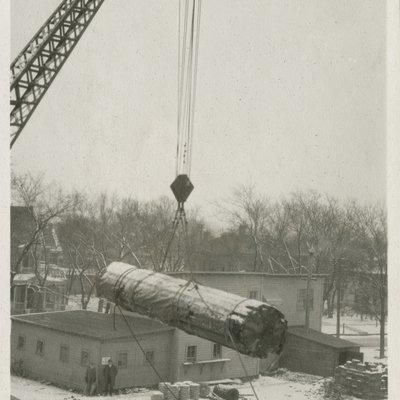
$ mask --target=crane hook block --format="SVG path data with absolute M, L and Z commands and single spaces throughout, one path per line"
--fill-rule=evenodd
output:
M 182 175 L 178 175 L 174 181 L 170 186 L 171 189 L 178 203 L 184 203 L 187 199 L 192 191 L 193 191 L 194 187 L 189 178 L 187 174 L 180 174 Z

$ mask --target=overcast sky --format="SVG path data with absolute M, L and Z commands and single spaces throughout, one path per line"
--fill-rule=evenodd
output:
M 354 197 L 365 203 L 385 200 L 385 3 L 381 0 L 262 0 L 203 0 L 191 179 L 196 187 L 188 202 L 209 210 L 210 201 L 228 196 L 232 187 L 250 181 L 262 192 L 273 197 L 287 194 L 297 189 L 315 189 L 341 198 Z M 12 167 L 19 172 L 45 172 L 48 179 L 58 181 L 67 189 L 76 188 L 90 193 L 103 190 L 147 199 L 170 193 L 169 186 L 174 178 L 176 142 L 177 98 L 178 1 L 142 0 L 106 0 L 28 123 L 12 150 Z M 12 0 L 11 55 L 16 56 L 61 0 Z

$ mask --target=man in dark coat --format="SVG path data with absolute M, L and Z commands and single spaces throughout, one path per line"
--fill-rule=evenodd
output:
M 103 372 L 105 383 L 105 394 L 108 394 L 107 393 L 112 396 L 115 382 L 115 378 L 118 372 L 116 366 L 114 366 L 112 361 L 110 358 L 107 365 L 104 368 Z
M 96 370 L 93 363 L 91 361 L 90 363 L 86 370 L 85 379 L 86 385 L 86 389 L 85 393 L 89 396 L 93 395 L 96 389 Z

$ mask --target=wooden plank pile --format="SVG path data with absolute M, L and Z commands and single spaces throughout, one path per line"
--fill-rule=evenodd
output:
M 177 382 L 174 384 L 167 382 L 160 382 L 158 387 L 160 392 L 164 395 L 164 400 L 199 400 L 200 390 L 200 384 L 189 381 L 187 382 Z
M 280 354 L 283 348 L 287 327 L 287 323 L 282 313 L 274 307 L 265 303 L 201 285 L 193 281 L 188 281 L 148 270 L 139 268 L 120 262 L 115 262 L 109 265 L 105 273 L 100 277 L 97 287 L 98 296 L 119 305 L 123 309 L 138 313 L 158 320 L 166 324 L 180 329 L 186 332 L 236 350 L 244 354 L 255 357 L 266 358 L 270 353 Z
M 367 400 L 378 400 L 387 398 L 388 389 L 387 384 L 387 378 L 388 374 L 386 366 L 380 363 L 363 363 L 358 360 L 351 360 L 342 365 L 338 366 L 335 370 L 334 377 L 336 384 L 344 388 L 348 394 Z

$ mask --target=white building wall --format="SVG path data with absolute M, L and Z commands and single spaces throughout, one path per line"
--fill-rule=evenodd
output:
M 160 380 L 157 375 L 151 367 L 145 360 L 145 356 L 137 344 L 130 338 L 110 340 L 101 344 L 101 357 L 110 357 L 114 360 L 114 364 L 117 365 L 118 359 L 118 353 L 127 353 L 127 364 L 126 368 L 119 368 L 115 383 L 115 387 L 143 386 L 152 386 L 158 383 Z M 141 347 L 146 351 L 154 351 L 154 366 L 163 379 L 167 381 L 171 379 L 171 346 L 173 330 L 156 333 L 156 332 L 138 336 Z
M 307 285 L 307 281 L 305 276 L 286 275 L 285 276 L 277 275 L 257 274 L 247 273 L 211 273 L 203 272 L 201 273 L 194 273 L 196 280 L 201 284 L 219 289 L 245 297 L 250 298 L 251 294 L 256 294 L 256 299 L 266 302 L 274 306 L 284 314 L 289 326 L 299 326 L 305 324 L 305 309 L 299 310 L 297 306 L 298 294 L 299 289 L 306 289 Z M 323 307 L 323 285 L 324 277 L 317 277 L 310 281 L 310 289 L 313 290 L 313 310 L 310 311 L 310 327 L 317 330 L 321 330 Z M 179 274 L 179 276 L 189 279 L 190 274 Z
M 85 385 L 84 377 L 86 371 L 86 367 L 81 365 L 81 351 L 84 350 L 90 352 L 90 359 L 96 366 L 100 361 L 99 356 L 100 342 L 97 340 L 80 336 L 67 334 L 49 329 L 13 320 L 11 334 L 11 353 L 12 361 L 23 360 L 24 369 L 29 376 L 41 378 L 70 387 L 74 387 L 83 389 Z M 60 361 L 60 345 L 65 345 L 69 347 L 69 355 L 68 362 Z M 44 350 L 43 355 L 36 354 L 36 344 L 38 340 L 44 341 Z M 25 348 L 22 350 L 17 349 L 17 342 L 20 335 L 25 337 Z
M 197 382 L 211 381 L 220 379 L 246 377 L 246 375 L 242 367 L 236 351 L 222 346 L 222 352 L 220 360 L 213 360 L 213 347 L 214 343 L 206 340 L 186 333 L 182 331 L 176 330 L 175 337 L 175 347 L 176 351 L 173 363 L 175 366 L 175 370 L 172 376 L 172 381 L 184 381 L 191 380 Z M 241 355 L 247 371 L 250 376 L 258 375 L 259 371 L 259 359 Z M 186 362 L 186 352 L 187 346 L 197 346 L 197 360 L 193 363 Z

